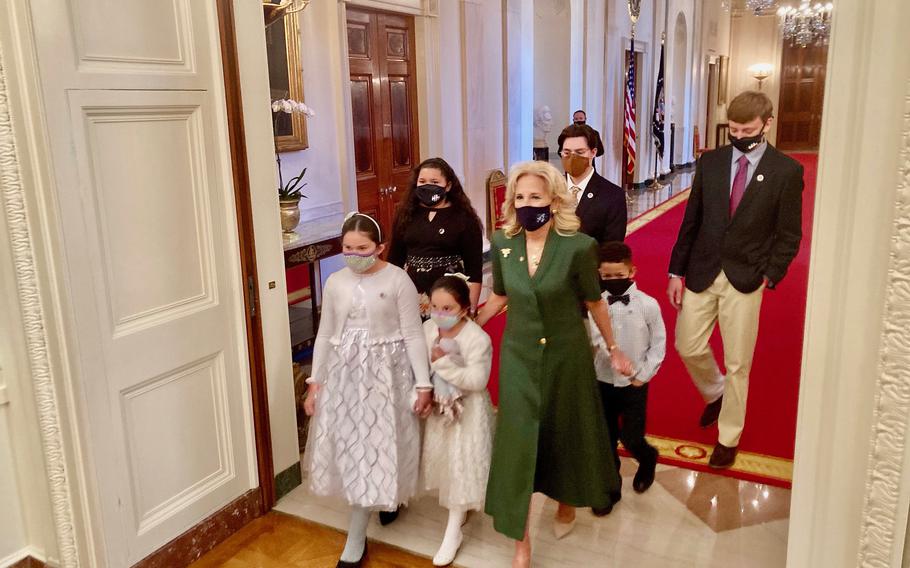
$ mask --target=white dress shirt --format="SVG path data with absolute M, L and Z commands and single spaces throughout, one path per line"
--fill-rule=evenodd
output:
M 614 337 L 619 348 L 632 362 L 634 374 L 631 378 L 613 370 L 609 351 L 602 336 L 593 319 L 589 320 L 593 345 L 596 347 L 595 364 L 597 379 L 618 387 L 625 387 L 631 385 L 630 378 L 646 383 L 656 374 L 665 357 L 666 341 L 665 327 L 658 302 L 653 298 L 638 290 L 634 282 L 625 293 L 630 299 L 628 306 L 620 301 L 614 302 L 609 308 Z M 605 301 L 609 298 L 609 292 L 605 292 L 601 295 Z
M 578 183 L 575 183 L 570 175 L 566 174 L 567 183 L 570 195 L 573 193 L 571 188 L 576 187 L 581 188 L 576 199 L 576 205 L 580 202 L 583 197 L 587 187 L 595 172 L 592 166 L 589 173 Z

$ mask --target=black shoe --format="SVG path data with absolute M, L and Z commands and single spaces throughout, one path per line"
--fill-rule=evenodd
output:
M 341 560 L 340 559 L 336 565 L 336 568 L 360 568 L 366 560 L 368 550 L 367 543 L 365 539 L 364 544 L 363 552 L 360 559 L 354 562 L 349 562 Z
M 621 492 L 614 492 L 610 494 L 610 503 L 608 506 L 599 508 L 597 507 L 592 507 L 591 510 L 594 515 L 598 517 L 608 516 L 612 511 L 614 507 L 621 499 Z
M 613 509 L 613 503 L 610 503 L 608 506 L 600 508 L 592 507 L 591 510 L 592 514 L 597 517 L 601 517 L 609 515 Z
M 706 405 L 700 419 L 699 423 L 702 428 L 707 428 L 717 422 L 722 407 L 723 395 L 715 401 Z
M 717 443 L 709 460 L 709 466 L 716 469 L 725 469 L 734 465 L 737 452 L 737 447 L 728 447 L 721 444 Z
M 656 457 L 654 460 L 640 465 L 633 479 L 633 488 L 636 493 L 644 493 L 653 483 L 655 478 L 656 462 L 657 464 Z
M 393 511 L 380 511 L 378 516 L 379 516 L 380 525 L 384 526 L 389 525 L 397 519 L 399 515 L 400 508 Z

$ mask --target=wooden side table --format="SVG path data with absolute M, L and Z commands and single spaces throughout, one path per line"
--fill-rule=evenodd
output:
M 298 239 L 284 244 L 284 264 L 286 270 L 304 264 L 308 265 L 309 278 L 311 291 L 310 298 L 312 309 L 312 330 L 305 337 L 293 339 L 292 351 L 296 353 L 313 345 L 318 328 L 321 310 L 321 277 L 319 269 L 319 261 L 342 253 L 341 236 L 341 228 L 343 221 L 343 214 L 324 219 L 308 222 L 303 222 L 297 227 Z

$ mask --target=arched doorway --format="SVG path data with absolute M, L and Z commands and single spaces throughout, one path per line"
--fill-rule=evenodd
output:
M 685 163 L 685 142 L 688 137 L 688 119 L 686 115 L 687 104 L 686 95 L 686 83 L 688 75 L 688 53 L 687 22 L 684 14 L 680 12 L 677 16 L 674 28 L 673 53 L 673 66 L 671 120 L 675 131 L 673 147 L 670 157 L 672 166 Z

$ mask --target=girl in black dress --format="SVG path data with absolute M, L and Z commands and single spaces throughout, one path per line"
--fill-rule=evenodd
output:
M 424 161 L 414 169 L 407 193 L 400 204 L 394 223 L 392 241 L 388 262 L 406 269 L 421 296 L 421 314 L 428 318 L 428 292 L 435 281 L 447 273 L 461 272 L 468 277 L 472 310 L 476 308 L 481 289 L 482 275 L 482 225 L 451 166 L 441 158 L 432 158 Z

